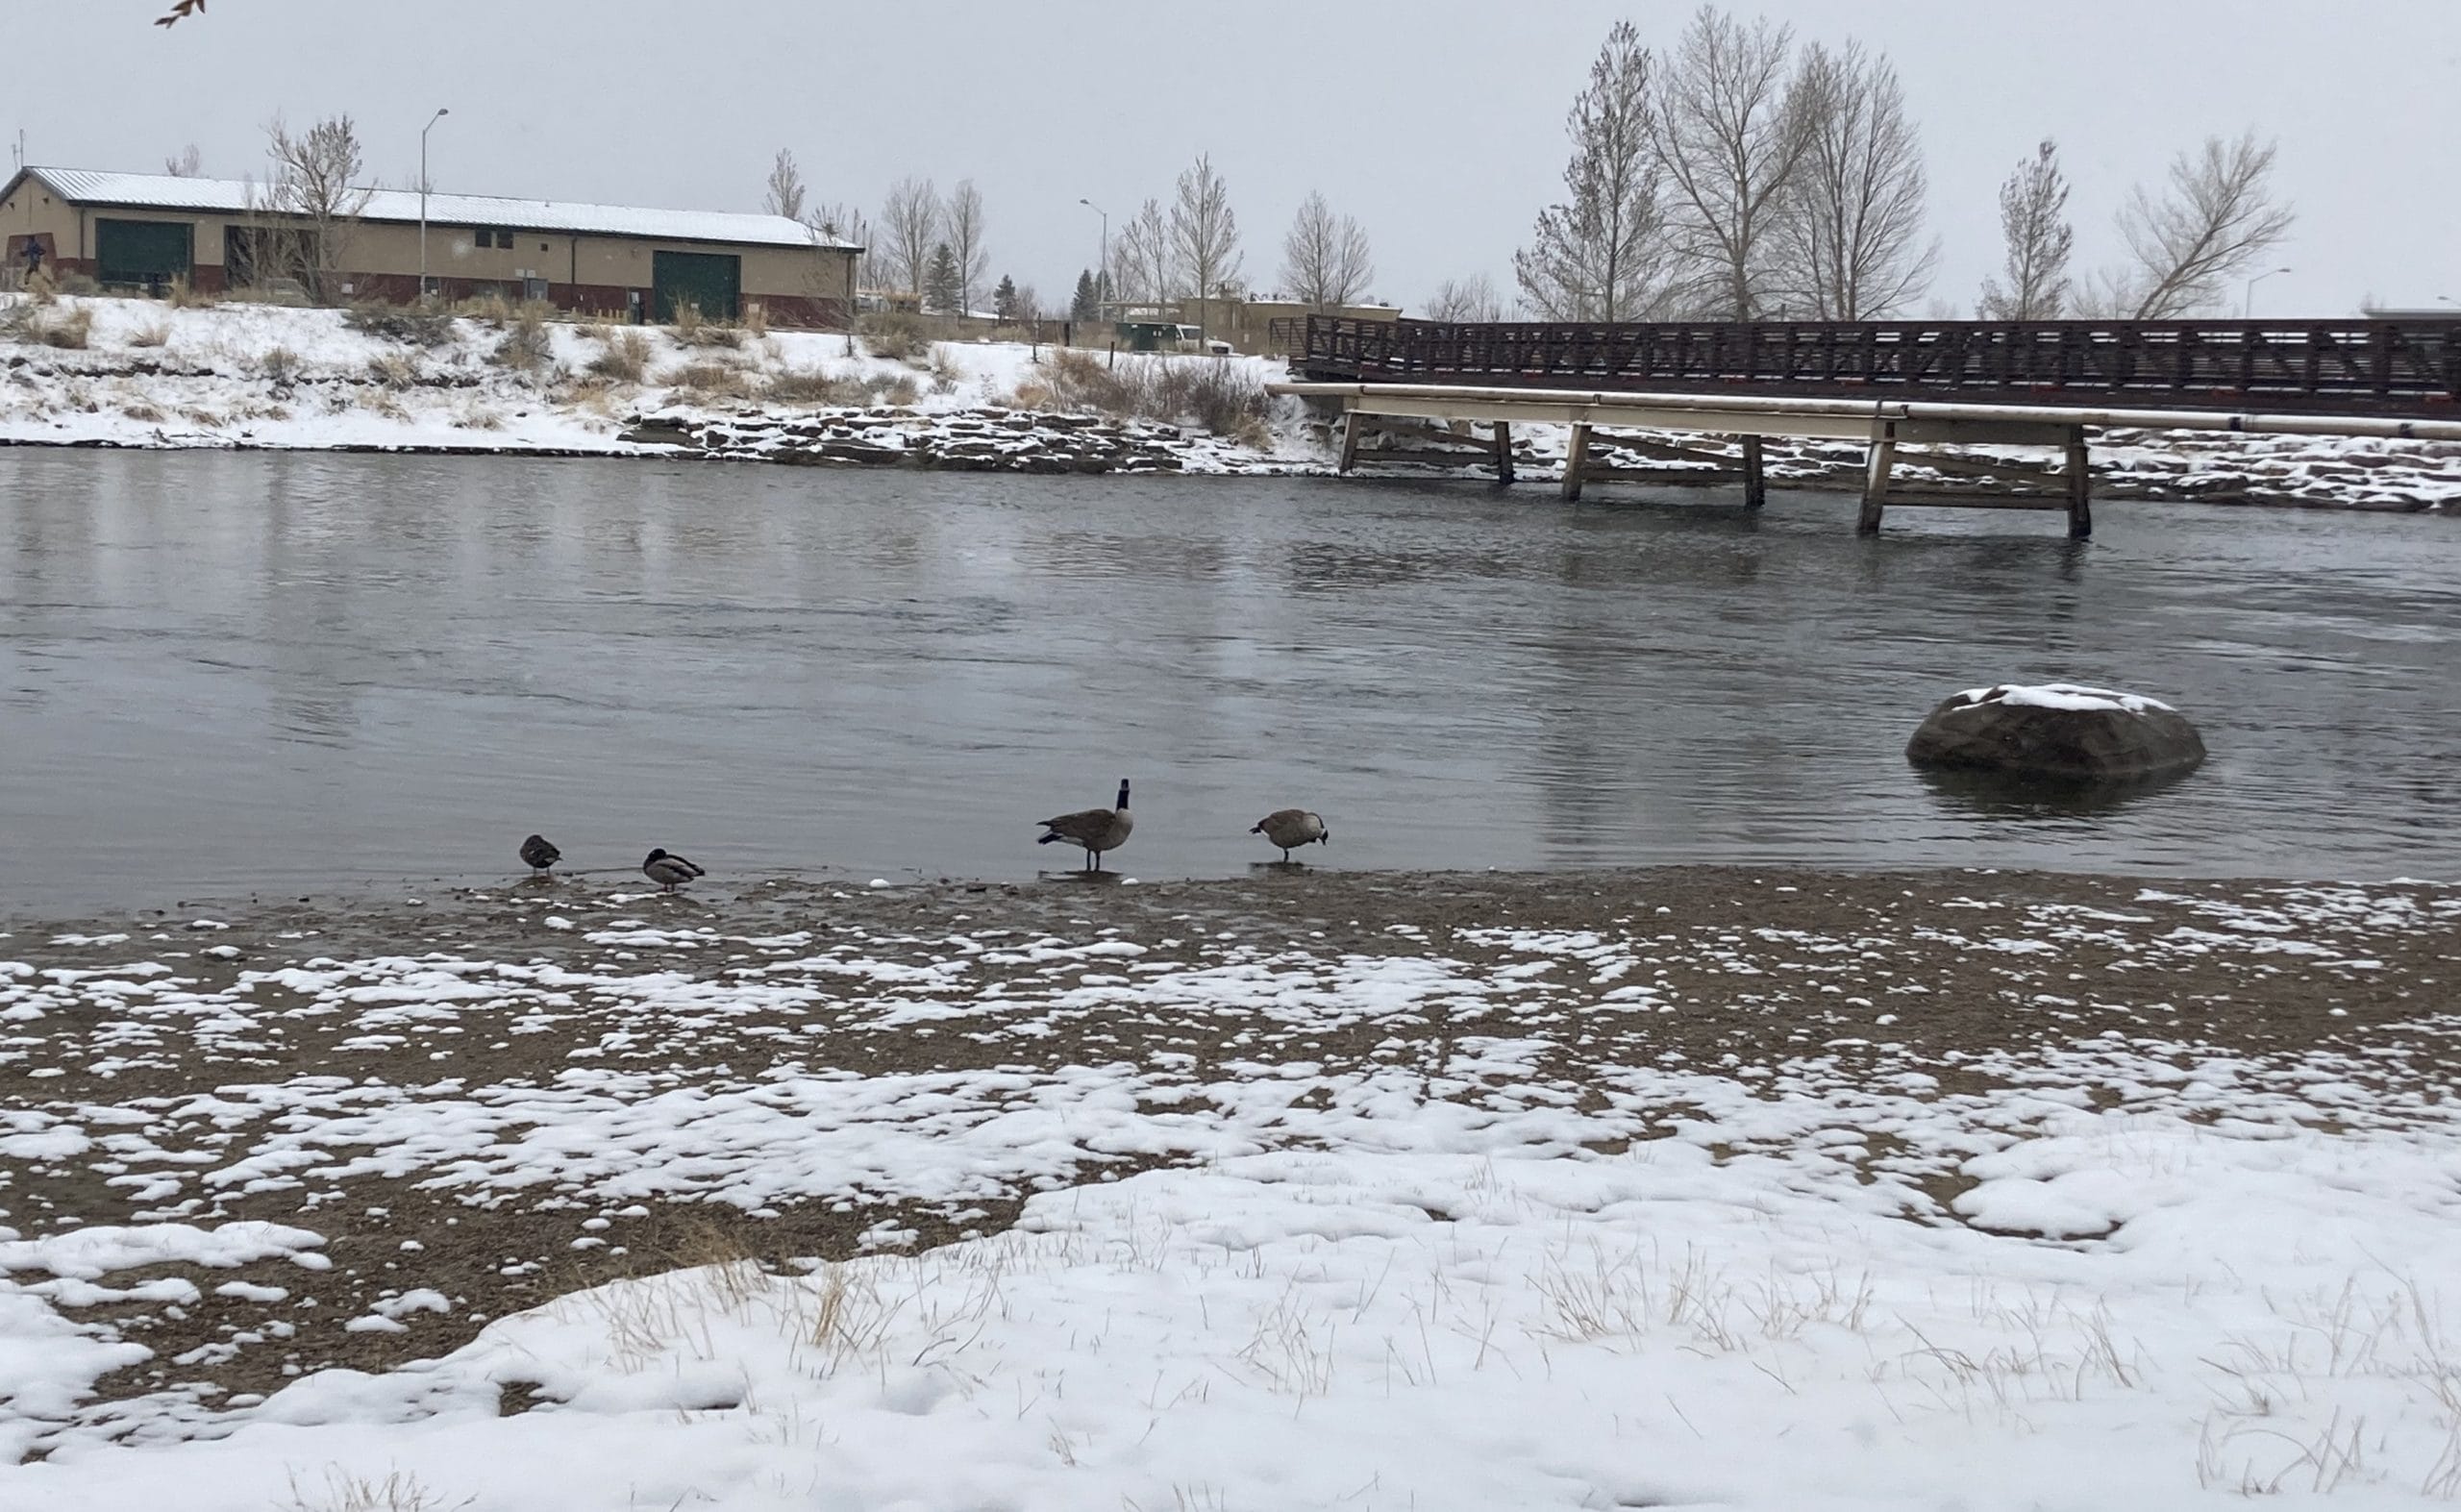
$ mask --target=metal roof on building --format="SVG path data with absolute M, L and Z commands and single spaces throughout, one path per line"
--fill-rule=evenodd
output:
M 426 219 L 430 224 L 654 239 L 859 250 L 857 244 L 821 237 L 797 220 L 772 214 L 684 211 L 433 192 L 426 196 Z M 40 180 L 64 201 L 74 204 L 242 214 L 263 204 L 266 186 L 248 181 L 28 166 L 22 174 Z M 371 189 L 359 220 L 414 223 L 420 219 L 420 195 L 413 190 Z

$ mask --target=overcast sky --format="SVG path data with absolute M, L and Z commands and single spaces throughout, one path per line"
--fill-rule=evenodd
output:
M 1095 256 L 1099 226 L 1083 196 L 1121 219 L 1204 151 L 1230 183 L 1252 284 L 1272 285 L 1291 211 L 1316 186 L 1371 230 L 1381 297 L 1415 306 L 1444 278 L 1483 271 L 1509 289 L 1510 255 L 1561 181 L 1564 112 L 1611 20 L 1632 17 L 1652 46 L 1669 43 L 1692 8 L 1682 0 L 1252 0 L 1198 6 L 1117 0 L 847 5 L 829 0 L 211 0 L 211 13 L 165 31 L 148 24 L 159 0 L 9 1 L 0 33 L 12 57 L 0 116 L 36 163 L 159 171 L 162 157 L 194 141 L 210 173 L 237 176 L 259 167 L 265 119 L 353 112 L 383 183 L 414 180 L 420 127 L 436 105 L 452 109 L 430 141 L 439 189 L 690 208 L 757 210 L 771 153 L 792 146 L 820 197 L 874 206 L 897 177 L 974 178 L 988 202 L 991 267 L 1057 296 Z M 2461 294 L 2461 203 L 2449 166 L 2461 126 L 2461 0 L 1738 0 L 1733 12 L 1792 22 L 1806 37 L 1858 37 L 1893 57 L 1927 140 L 1941 263 L 1931 291 L 1965 311 L 1999 255 L 1995 190 L 2040 136 L 2059 138 L 2072 175 L 2081 266 L 2114 255 L 2110 218 L 2131 183 L 2156 178 L 2180 147 L 2250 126 L 2280 138 L 2279 184 L 2300 212 L 2280 274 L 2258 289 L 2260 313 L 2348 313 L 2365 294 L 2412 307 Z

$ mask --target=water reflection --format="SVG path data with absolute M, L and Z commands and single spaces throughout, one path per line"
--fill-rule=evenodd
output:
M 0 454 L 0 691 L 10 721 L 0 778 L 0 845 L 41 852 L 47 907 L 389 878 L 502 876 L 521 833 L 552 831 L 576 867 L 627 870 L 652 840 L 682 845 L 728 879 L 772 869 L 1035 878 L 1032 816 L 1102 801 L 1122 774 L 1138 780 L 1140 826 L 1119 862 L 1132 876 L 1254 875 L 1253 815 L 1297 804 L 1333 817 L 1346 845 L 1315 867 L 1523 866 L 1705 860 L 2147 867 L 2225 872 L 2453 874 L 2461 787 L 2448 780 L 2461 711 L 2450 600 L 2461 533 L 2449 519 L 2108 507 L 2094 543 L 2065 541 L 2054 515 L 1896 510 L 1882 538 L 1854 537 L 1851 498 L 1779 493 L 1758 515 L 1696 492 L 1615 488 L 1576 508 L 1534 487 L 1352 482 L 999 478 L 609 461 L 15 452 Z M 1901 754 L 1922 714 L 1954 689 L 2010 680 L 2117 682 L 2181 703 L 2203 729 L 2214 758 L 2181 783 L 2076 803 L 1994 793 L 1915 774 Z M 30 869 L 0 866 L 0 907 L 27 904 Z

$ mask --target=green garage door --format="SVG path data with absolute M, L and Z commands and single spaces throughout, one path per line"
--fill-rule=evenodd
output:
M 672 324 L 676 305 L 687 302 L 696 305 L 702 314 L 712 319 L 734 319 L 739 315 L 740 260 L 737 256 L 659 251 L 653 255 L 653 320 L 659 324 Z
M 192 265 L 193 223 L 99 219 L 96 223 L 96 245 L 99 281 L 104 285 L 159 287 L 176 279 L 188 279 Z

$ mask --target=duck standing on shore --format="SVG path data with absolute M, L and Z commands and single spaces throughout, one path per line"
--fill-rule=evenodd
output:
M 534 875 L 545 875 L 561 858 L 559 850 L 540 834 L 533 833 L 522 842 L 518 853 L 521 860 L 530 867 Z
M 1100 854 L 1119 847 L 1129 838 L 1134 823 L 1130 808 L 1130 781 L 1124 778 L 1120 783 L 1115 809 L 1095 808 L 1058 816 L 1039 822 L 1048 831 L 1038 838 L 1038 845 L 1062 841 L 1081 846 L 1085 850 L 1087 869 L 1100 871 Z
M 1251 833 L 1262 834 L 1282 852 L 1281 861 L 1288 864 L 1291 851 L 1310 843 L 1329 843 L 1330 833 L 1320 814 L 1298 808 L 1288 808 L 1269 814 L 1252 829 Z
M 705 869 L 687 859 L 659 848 L 650 851 L 641 868 L 644 875 L 660 885 L 662 891 L 673 893 L 684 883 L 706 875 Z

